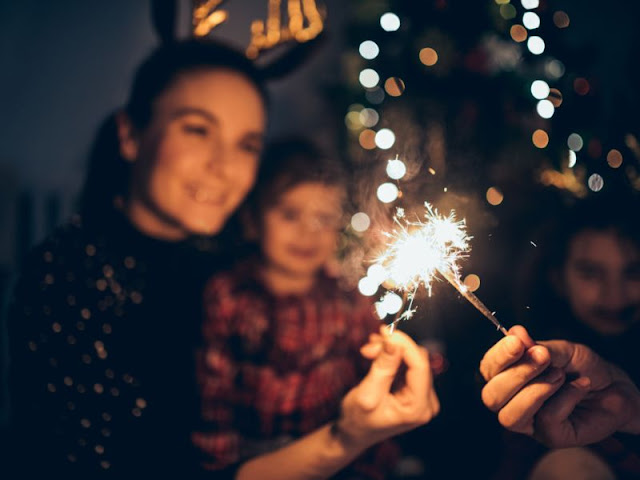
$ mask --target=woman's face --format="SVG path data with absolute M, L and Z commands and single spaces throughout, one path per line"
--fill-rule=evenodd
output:
M 181 75 L 154 103 L 151 122 L 141 133 L 130 129 L 127 135 L 120 132 L 121 150 L 126 159 L 133 160 L 133 173 L 127 210 L 131 221 L 146 233 L 154 237 L 175 240 L 194 234 L 214 234 L 220 231 L 229 215 L 235 210 L 253 184 L 263 143 L 265 124 L 265 112 L 263 100 L 255 86 L 242 74 L 227 69 L 203 69 Z

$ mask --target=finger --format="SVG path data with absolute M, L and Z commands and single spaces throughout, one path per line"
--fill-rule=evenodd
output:
M 382 342 L 371 343 L 371 342 L 364 345 L 360 348 L 360 352 L 362 356 L 370 360 L 372 360 L 378 356 L 382 350 L 383 346 Z
M 555 446 L 564 446 L 568 441 L 577 440 L 577 432 L 574 423 L 568 419 L 578 404 L 583 400 L 590 390 L 591 382 L 587 377 L 581 377 L 571 382 L 564 384 L 558 392 L 546 402 L 535 417 L 535 426 L 536 438 L 540 439 L 544 444 Z
M 526 347 L 524 343 L 517 335 L 508 335 L 499 341 L 486 352 L 480 363 L 480 371 L 486 381 L 490 380 L 499 373 L 506 369 L 521 359 L 525 353 Z
M 428 353 L 424 347 L 419 346 L 408 336 L 402 332 L 397 331 L 391 337 L 392 341 L 398 343 L 402 348 L 403 355 L 402 359 L 407 368 L 405 375 L 405 381 L 402 390 L 404 395 L 408 395 L 425 402 L 429 391 L 433 389 L 432 384 L 432 374 L 429 362 Z
M 516 325 L 509 329 L 509 334 L 517 336 L 524 344 L 528 348 L 533 347 L 536 343 L 530 336 L 527 330 L 523 326 L 519 325 Z
M 494 376 L 485 386 L 482 391 L 482 401 L 491 411 L 498 412 L 515 395 L 547 368 L 550 360 L 547 350 L 541 346 L 533 346 L 521 360 Z
M 605 388 L 613 382 L 615 373 L 611 366 L 598 355 L 585 345 L 559 340 L 540 342 L 545 345 L 550 352 L 552 365 L 562 368 L 568 373 L 573 373 L 579 376 L 584 376 L 590 379 L 592 389 L 597 390 Z
M 498 416 L 499 422 L 506 428 L 512 431 L 529 434 L 533 433 L 533 421 L 536 414 L 550 397 L 562 387 L 565 377 L 564 373 L 561 369 L 551 368 L 542 375 L 536 378 L 516 393 L 504 407 L 500 409 Z
M 389 392 L 397 371 L 402 362 L 402 348 L 398 345 L 385 341 L 384 346 L 377 357 L 373 361 L 369 371 L 357 387 L 357 392 L 361 406 L 366 409 L 374 409 Z

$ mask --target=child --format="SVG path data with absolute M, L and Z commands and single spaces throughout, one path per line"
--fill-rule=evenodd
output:
M 203 453 L 203 463 L 209 468 L 217 470 L 278 448 L 338 417 L 342 397 L 363 377 L 369 367 L 358 351 L 372 333 L 379 331 L 380 321 L 374 317 L 371 303 L 355 292 L 343 291 L 324 268 L 334 255 L 342 222 L 348 178 L 338 163 L 321 155 L 309 142 L 299 140 L 273 144 L 265 154 L 256 187 L 246 206 L 244 220 L 247 237 L 257 241 L 260 252 L 231 271 L 212 277 L 205 291 L 204 349 L 198 362 L 203 418 L 210 426 L 210 431 L 195 433 L 193 440 Z M 387 478 L 386 471 L 394 462 L 395 447 L 388 442 L 370 450 L 352 466 L 359 478 Z

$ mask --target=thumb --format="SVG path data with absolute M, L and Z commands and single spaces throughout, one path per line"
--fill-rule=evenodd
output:
M 382 350 L 372 363 L 369 371 L 358 386 L 358 394 L 360 402 L 363 408 L 370 410 L 375 409 L 389 392 L 397 372 L 402 362 L 402 354 L 401 347 L 385 340 Z

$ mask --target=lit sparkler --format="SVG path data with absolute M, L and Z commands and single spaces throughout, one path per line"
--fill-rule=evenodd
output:
M 465 233 L 466 225 L 464 220 L 457 221 L 453 212 L 447 217 L 439 214 L 429 203 L 425 202 L 426 212 L 422 221 L 419 217 L 414 221 L 407 219 L 403 209 L 398 209 L 394 219 L 397 228 L 391 232 L 383 232 L 389 239 L 388 248 L 377 260 L 374 265 L 379 265 L 378 271 L 384 271 L 384 280 L 392 283 L 394 288 L 404 292 L 404 300 L 410 302 L 404 312 L 398 312 L 389 327 L 392 332 L 399 321 L 411 318 L 415 312 L 413 301 L 417 290 L 422 283 L 431 295 L 431 283 L 439 275 L 447 280 L 475 307 L 497 327 L 504 335 L 508 333 L 495 316 L 460 280 L 458 261 L 468 255 L 470 237 Z

